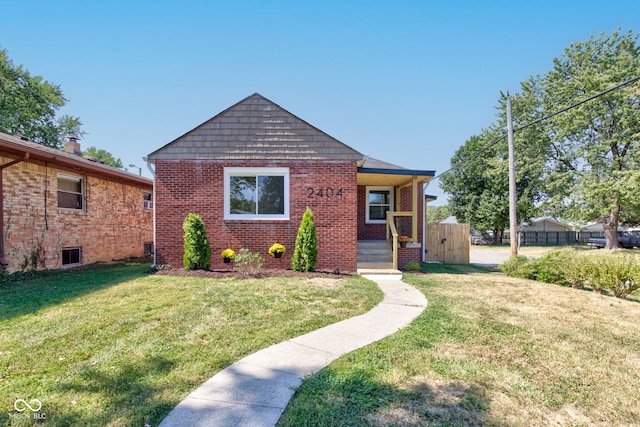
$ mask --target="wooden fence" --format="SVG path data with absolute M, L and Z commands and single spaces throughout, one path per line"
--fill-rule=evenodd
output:
M 426 240 L 425 245 L 427 261 L 433 261 L 457 264 L 468 264 L 470 257 L 470 228 L 469 224 L 426 224 Z

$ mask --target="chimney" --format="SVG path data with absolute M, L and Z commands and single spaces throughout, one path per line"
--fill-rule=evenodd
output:
M 76 137 L 68 137 L 69 141 L 64 143 L 64 151 L 68 153 L 74 154 L 80 156 L 81 154 L 81 146 Z

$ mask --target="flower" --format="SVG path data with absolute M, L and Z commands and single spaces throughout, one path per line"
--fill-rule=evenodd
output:
M 283 245 L 279 243 L 275 243 L 270 247 L 268 252 L 271 256 L 275 256 L 275 254 L 284 254 L 286 251 L 286 247 Z
M 220 254 L 222 258 L 231 258 L 229 259 L 235 258 L 236 254 L 232 249 L 228 248 L 224 250 Z
M 404 236 L 399 236 L 397 240 L 399 241 L 397 242 L 410 242 L 411 239 L 407 236 L 402 235 Z

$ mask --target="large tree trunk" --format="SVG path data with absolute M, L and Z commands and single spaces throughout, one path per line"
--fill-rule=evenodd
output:
M 605 249 L 618 249 L 619 247 L 618 235 L 617 231 L 619 222 L 619 215 L 620 209 L 618 206 L 607 215 L 602 218 L 602 223 L 606 242 L 605 243 Z
M 498 245 L 502 244 L 504 229 L 502 228 L 499 229 L 494 229 L 493 231 L 494 239 L 493 243 L 494 245 Z

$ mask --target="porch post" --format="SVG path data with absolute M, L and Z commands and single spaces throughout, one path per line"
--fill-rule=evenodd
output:
M 418 239 L 418 182 L 417 177 L 413 177 L 412 180 L 412 241 L 417 243 Z

